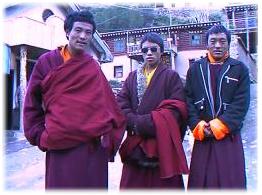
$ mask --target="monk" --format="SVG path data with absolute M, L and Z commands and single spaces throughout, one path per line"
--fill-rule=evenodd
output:
M 230 57 L 229 53 L 229 49 L 231 37 L 230 32 L 222 25 L 215 25 L 209 29 L 206 35 L 207 51 L 207 56 L 195 62 L 188 70 L 186 82 L 186 93 L 189 116 L 188 124 L 193 133 L 195 140 L 192 154 L 188 184 L 188 189 L 246 189 L 246 184 L 245 161 L 241 135 L 241 131 L 244 119 L 249 107 L 250 97 L 250 81 L 248 68 L 241 62 Z
M 126 80 L 122 89 L 118 95 L 117 100 L 125 115 L 127 120 L 127 136 L 120 148 L 120 154 L 123 165 L 120 187 L 122 189 L 150 189 L 154 188 L 175 189 L 184 189 L 182 174 L 187 174 L 188 170 L 184 151 L 182 146 L 182 142 L 186 128 L 187 111 L 186 107 L 184 90 L 182 82 L 178 74 L 162 62 L 161 57 L 164 51 L 164 46 L 163 39 L 156 33 L 149 32 L 141 40 L 141 49 L 144 61 L 138 69 L 130 73 Z
M 46 164 L 45 189 L 106 189 L 108 186 L 108 161 L 112 161 L 120 144 L 124 134 L 125 124 L 125 119 L 120 110 L 110 87 L 96 60 L 87 52 L 96 27 L 92 14 L 87 11 L 80 11 L 69 14 L 65 20 L 64 25 L 64 29 L 68 40 L 68 44 L 46 53 L 40 57 L 34 67 L 27 89 L 24 106 L 24 132 L 26 137 L 31 144 L 38 146 L 41 150 L 46 152 Z

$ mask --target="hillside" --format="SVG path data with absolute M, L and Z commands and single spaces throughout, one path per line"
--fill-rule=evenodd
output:
M 108 32 L 126 30 L 149 27 L 158 26 L 176 25 L 180 24 L 195 23 L 213 21 L 224 21 L 225 16 L 223 14 L 222 10 L 210 10 L 186 8 L 174 9 L 168 9 L 161 7 L 157 7 L 152 4 L 117 4 L 109 6 L 86 6 L 85 4 L 81 4 L 81 9 L 87 9 L 91 11 L 94 15 L 97 26 L 98 32 Z

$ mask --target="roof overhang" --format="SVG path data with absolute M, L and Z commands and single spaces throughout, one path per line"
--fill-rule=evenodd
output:
M 93 38 L 91 42 L 91 44 L 94 48 L 94 52 L 96 53 L 97 57 L 97 58 L 100 63 L 111 62 L 113 61 L 113 56 L 110 51 L 108 46 L 106 44 L 100 37 L 99 33 L 96 31 L 93 36 Z M 6 16 L 11 15 L 17 12 L 17 10 L 20 10 L 27 9 L 28 6 L 35 6 L 35 4 L 20 4 L 16 3 L 18 4 L 11 4 L 7 6 L 5 10 L 5 14 Z M 74 3 L 69 3 L 65 4 L 55 4 L 61 12 L 65 15 L 66 15 L 73 11 L 79 11 L 80 9 L 78 5 Z M 19 49 L 19 45 L 23 44 L 28 45 L 27 42 L 21 42 L 21 43 L 14 45 L 7 43 L 11 46 L 17 46 Z M 44 49 L 48 49 L 50 48 L 45 48 L 44 46 Z M 36 46 L 33 47 L 36 48 Z M 39 46 L 40 47 L 43 45 Z M 15 48 L 17 47 L 12 47 Z

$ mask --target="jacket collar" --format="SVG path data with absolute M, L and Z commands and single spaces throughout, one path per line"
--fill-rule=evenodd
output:
M 231 66 L 235 65 L 239 65 L 239 61 L 236 60 L 230 57 L 228 57 L 225 61 L 223 65 L 223 66 L 227 65 L 225 66 L 231 65 Z M 204 64 L 207 65 L 209 63 L 207 57 L 200 59 L 199 62 L 200 63 L 204 65 Z

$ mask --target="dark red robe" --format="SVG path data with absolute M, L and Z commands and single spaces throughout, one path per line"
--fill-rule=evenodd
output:
M 223 65 L 210 65 L 207 58 L 203 58 L 191 66 L 188 71 L 186 85 L 187 103 L 189 115 L 188 122 L 190 129 L 194 129 L 197 123 L 201 120 L 208 122 L 214 118 L 218 118 L 226 124 L 229 129 L 229 133 L 222 140 L 217 140 L 213 137 L 204 139 L 203 141 L 195 140 L 190 165 L 190 172 L 188 180 L 188 189 L 246 189 L 246 183 L 245 161 L 241 133 L 240 133 L 245 116 L 248 110 L 250 98 L 250 82 L 248 70 L 244 64 L 232 58 L 228 58 Z M 214 109 L 216 116 L 212 116 L 211 107 L 207 97 L 212 98 L 213 95 L 214 105 Z M 225 78 L 232 78 L 235 80 L 229 80 Z
M 111 89 L 98 64 L 90 55 L 86 54 L 72 58 L 64 63 L 60 54 L 59 50 L 55 50 L 41 56 L 34 68 L 29 84 L 25 101 L 24 112 L 24 125 L 25 135 L 31 144 L 36 145 L 42 150 L 47 151 L 46 162 L 46 188 L 103 188 L 107 187 L 107 161 L 114 157 L 122 139 L 124 131 L 125 121 L 120 109 L 118 107 Z
M 127 134 L 127 136 L 120 149 L 120 153 L 123 164 L 122 176 L 120 186 L 121 189 L 132 188 L 167 188 L 184 188 L 182 177 L 182 173 L 187 173 L 188 171 L 185 157 L 182 145 L 182 138 L 185 130 L 184 126 L 186 118 L 186 111 L 184 91 L 182 83 L 177 73 L 164 65 L 159 65 L 154 74 L 149 85 L 144 94 L 140 105 L 138 107 L 137 90 L 136 71 L 132 72 L 127 79 L 121 91 L 118 95 L 118 101 L 128 120 L 129 115 L 135 113 L 137 128 L 142 132 L 147 132 L 148 136 L 143 136 Z M 136 145 L 141 147 L 148 157 L 154 157 L 161 158 L 159 167 L 153 168 L 146 168 L 138 166 L 126 161 L 126 159 Z M 176 108 L 174 103 L 178 103 Z M 179 102 L 181 107 L 178 106 Z

